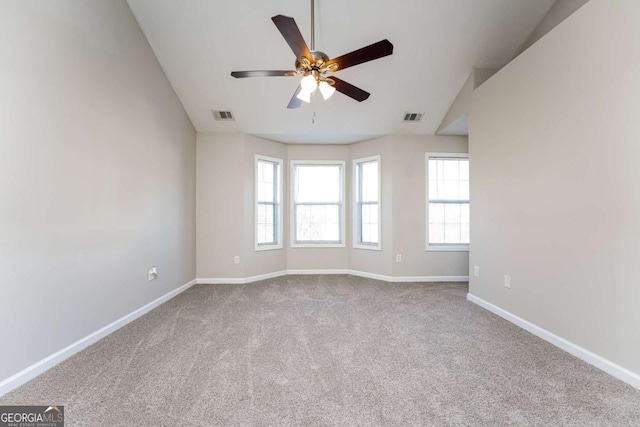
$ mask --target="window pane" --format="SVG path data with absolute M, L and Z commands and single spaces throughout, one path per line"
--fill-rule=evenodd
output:
M 271 245 L 279 243 L 279 239 L 276 232 L 280 225 L 275 223 L 280 220 L 277 213 L 279 208 L 279 205 L 281 178 L 280 172 L 281 164 L 278 162 L 259 159 L 256 162 L 256 190 L 257 205 L 255 206 L 256 212 L 256 233 L 255 237 L 257 245 Z
M 367 227 L 369 227 L 369 234 L 370 238 L 365 242 L 368 243 L 375 243 L 375 244 L 379 243 L 379 228 L 377 224 L 371 224 Z
M 361 201 L 370 202 L 378 201 L 379 169 L 379 165 L 378 161 L 371 161 L 373 162 L 360 163 L 362 180 L 361 187 L 362 194 Z
M 378 204 L 371 204 L 370 216 L 369 223 L 374 224 L 378 224 L 379 220 L 378 215 Z
M 361 238 L 361 242 L 366 243 L 379 243 L 378 228 L 378 204 L 368 204 L 362 205 L 361 212 L 361 230 L 362 234 Z
M 445 205 L 441 203 L 429 203 L 429 223 L 437 223 L 444 224 L 444 213 Z
M 266 215 L 265 222 L 269 224 L 274 224 L 274 206 L 272 205 L 267 205 L 266 208 Z
M 445 224 L 445 244 L 461 244 L 460 237 L 460 224 Z
M 276 240 L 274 234 L 274 225 L 272 224 L 266 224 L 265 226 L 264 224 L 265 232 L 265 243 L 275 243 Z
M 258 244 L 265 244 L 276 243 L 276 239 L 274 233 L 274 228 L 273 224 L 257 224 L 258 238 Z
M 341 165 L 297 165 L 295 168 L 295 202 L 304 202 L 337 203 L 341 202 Z
M 377 244 L 379 240 L 378 232 L 378 228 L 377 224 L 363 224 L 362 231 L 362 243 Z
M 448 159 L 446 160 L 442 160 L 443 168 L 443 180 L 459 180 L 459 160 Z
M 311 242 L 315 241 L 324 242 L 336 242 L 340 240 L 340 205 L 296 205 L 296 241 L 301 242 Z
M 461 224 L 461 243 L 464 244 L 469 244 L 470 240 L 470 227 L 468 223 L 466 224 Z
M 370 242 L 371 236 L 370 230 L 370 226 L 367 224 L 363 224 L 362 227 L 362 234 L 361 241 L 364 242 Z
M 277 193 L 277 184 L 275 181 L 275 177 L 278 165 L 274 163 L 260 160 L 258 162 L 258 201 L 264 201 L 273 202 L 275 194 Z
M 257 209 L 257 234 L 258 232 L 257 240 L 258 244 L 270 243 L 274 243 L 278 240 L 275 234 L 275 210 L 277 209 L 277 205 L 271 204 L 258 204 Z
M 356 200 L 358 204 L 358 214 L 356 217 L 357 222 L 355 226 L 358 232 L 358 243 L 375 244 L 379 244 L 379 224 L 378 211 L 379 207 L 380 163 L 377 159 L 375 160 L 360 162 L 356 163 L 356 168 L 355 173 L 357 186 L 356 191 Z
M 461 219 L 460 210 L 460 204 L 444 204 L 445 221 L 444 222 L 448 224 L 459 224 Z
M 428 170 L 428 197 L 429 203 L 428 208 L 429 244 L 469 244 L 469 163 L 467 158 L 429 158 L 427 164 Z M 446 201 L 450 203 L 438 203 L 438 201 Z
M 469 163 L 468 159 L 463 159 L 465 160 L 459 160 L 459 166 L 460 170 L 459 175 L 459 179 L 468 181 L 469 179 Z
M 469 200 L 469 181 L 467 180 L 460 180 L 459 183 L 459 200 Z
M 459 181 L 455 180 L 443 180 L 442 183 L 442 187 L 443 193 L 439 195 L 440 200 L 460 200 L 459 187 Z
M 274 189 L 273 184 L 269 183 L 259 182 L 258 185 L 258 201 L 263 202 L 274 202 Z
M 258 161 L 259 175 L 259 181 L 269 183 L 273 183 L 274 169 L 276 166 L 274 163 L 260 160 Z
M 461 207 L 461 223 L 465 224 L 469 224 L 470 220 L 469 204 L 463 204 L 459 207 Z
M 436 244 L 444 244 L 444 224 L 429 224 L 429 242 Z
M 436 181 L 437 179 L 437 164 L 438 166 L 437 160 L 433 159 L 429 159 L 428 165 L 429 173 L 429 180 L 432 181 Z
M 428 196 L 430 200 L 438 200 L 440 199 L 438 189 L 438 181 L 436 180 L 431 180 L 430 179 L 429 184 Z

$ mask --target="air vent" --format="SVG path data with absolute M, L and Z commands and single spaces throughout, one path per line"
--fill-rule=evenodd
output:
M 422 119 L 424 113 L 412 113 L 409 112 L 405 113 L 402 121 L 405 122 L 420 122 Z
M 224 111 L 212 110 L 215 120 L 224 121 L 233 121 L 234 119 L 231 111 Z

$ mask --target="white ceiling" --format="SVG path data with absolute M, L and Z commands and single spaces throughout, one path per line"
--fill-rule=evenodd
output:
M 371 93 L 370 98 L 361 104 L 337 92 L 329 101 L 315 101 L 315 124 L 312 124 L 314 106 L 307 104 L 295 111 L 286 107 L 299 81 L 299 77 L 279 77 L 236 79 L 230 76 L 231 70 L 294 69 L 294 55 L 270 19 L 277 14 L 293 16 L 309 45 L 310 39 L 310 2 L 303 0 L 188 0 L 127 0 L 133 12 L 197 131 L 244 132 L 286 142 L 346 143 L 392 133 L 433 134 L 473 68 L 500 68 L 510 61 L 520 46 L 543 18 L 556 0 L 316 0 L 316 49 L 335 57 L 386 38 L 394 44 L 394 55 L 337 72 L 337 76 Z M 236 122 L 214 122 L 211 109 L 233 110 Z M 421 123 L 400 123 L 404 112 L 425 112 Z

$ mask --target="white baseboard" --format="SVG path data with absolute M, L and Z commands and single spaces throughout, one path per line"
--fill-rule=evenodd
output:
M 299 269 L 297 270 L 287 270 L 287 275 L 342 275 L 349 274 L 350 270 L 346 269 Z
M 637 389 L 640 389 L 640 375 L 637 374 L 619 365 L 550 332 L 505 310 L 469 293 L 467 297 L 468 300 L 484 308 L 544 340 L 582 360 L 620 380 L 632 386 Z
M 267 279 L 288 275 L 351 275 L 389 282 L 467 282 L 470 276 L 390 276 L 366 272 L 347 269 L 291 269 L 243 278 L 200 278 L 196 279 L 198 284 L 244 284 Z
M 145 314 L 160 305 L 186 290 L 195 284 L 197 280 L 193 280 L 189 282 L 115 321 L 53 354 L 26 368 L 10 377 L 5 379 L 0 382 L 0 397 L 32 379 L 103 338 L 113 332 Z
M 359 277 L 361 277 L 388 282 L 393 282 L 393 278 L 391 276 L 383 275 L 375 273 L 366 272 L 354 270 L 347 270 L 347 274 Z
M 196 281 L 197 284 L 245 284 L 258 281 L 282 276 L 287 275 L 287 271 L 285 270 L 280 271 L 258 275 L 244 278 L 197 278 Z
M 389 282 L 401 283 L 412 282 L 427 282 L 431 283 L 436 282 L 469 282 L 469 276 L 390 276 L 354 270 L 348 270 L 347 274 Z
M 396 276 L 394 277 L 390 277 L 390 282 L 426 282 L 430 283 L 443 282 L 469 282 L 469 276 Z

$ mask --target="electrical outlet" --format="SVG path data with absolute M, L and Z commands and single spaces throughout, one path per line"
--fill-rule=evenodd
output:
M 504 278 L 504 286 L 507 288 L 511 288 L 511 276 L 507 275 L 505 275 Z
M 148 280 L 151 281 L 156 279 L 157 277 L 157 267 L 154 266 L 148 269 Z
M 480 268 L 478 266 L 474 266 L 474 275 L 475 277 L 479 277 L 480 275 Z
M 397 254 L 396 257 L 396 262 L 398 263 L 402 262 L 402 256 L 401 254 Z
M 240 264 L 240 257 L 238 256 L 234 256 L 234 264 Z

